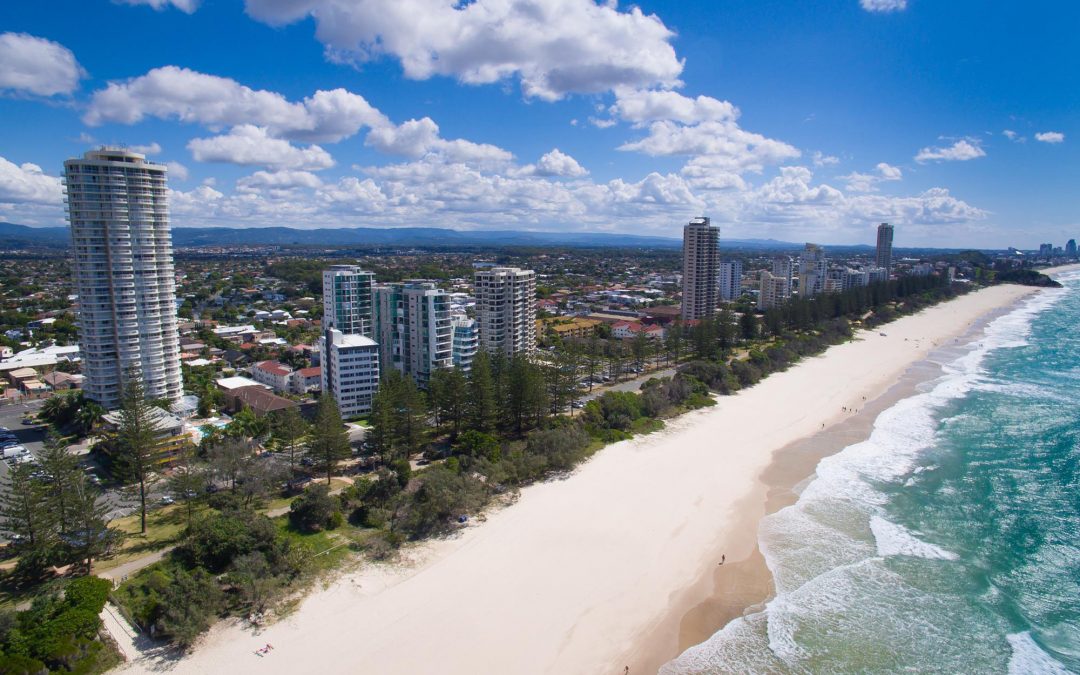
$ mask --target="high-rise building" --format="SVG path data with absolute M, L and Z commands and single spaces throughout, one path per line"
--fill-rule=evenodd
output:
M 463 317 L 455 317 L 451 323 L 453 331 L 452 346 L 452 355 L 453 365 L 467 373 L 471 371 L 472 363 L 478 349 L 479 341 L 477 321 Z
M 354 265 L 335 265 L 323 271 L 323 329 L 333 328 L 345 334 L 364 335 L 371 338 L 373 334 L 372 307 L 372 289 L 374 282 L 374 274 Z
M 894 227 L 887 223 L 881 223 L 877 229 L 876 262 L 876 266 L 884 268 L 887 270 L 891 269 L 892 257 L 892 248 L 894 231 Z
M 741 285 L 743 270 L 743 265 L 741 260 L 719 262 L 719 300 L 727 302 L 732 302 L 739 298 L 741 291 Z
M 1077 258 L 1077 245 L 1075 239 L 1069 239 L 1065 247 L 1065 253 L 1066 257 L 1071 258 Z
M 1039 256 L 1043 258 L 1050 258 L 1053 253 L 1053 247 L 1052 243 L 1045 243 L 1040 245 Z
M 377 343 L 369 337 L 356 334 L 346 334 L 339 330 L 328 327 L 324 333 L 320 346 L 322 354 L 322 391 L 333 397 L 343 419 L 370 413 L 373 398 L 378 389 L 380 369 Z
M 169 222 L 165 165 L 147 161 L 144 155 L 122 149 L 106 148 L 86 152 L 82 158 L 65 161 L 66 198 L 72 237 L 74 286 L 78 297 L 78 320 L 80 351 L 85 373 L 84 391 L 87 397 L 110 409 L 119 406 L 128 377 L 140 377 L 146 397 L 178 401 L 182 394 L 182 385 L 173 258 Z
M 889 281 L 889 269 L 878 267 L 869 267 L 867 270 L 869 284 L 878 283 L 884 283 Z
M 477 317 L 479 325 L 479 348 L 491 353 L 501 352 L 507 355 L 534 352 L 536 347 L 536 283 L 534 271 L 507 267 L 495 267 L 487 269 L 477 269 L 474 274 Z
M 718 302 L 718 285 L 716 281 L 719 273 L 718 244 L 719 228 L 711 226 L 709 217 L 693 218 L 684 228 L 683 237 L 682 299 L 682 319 L 689 320 L 711 317 L 716 311 Z
M 782 305 L 791 296 L 791 277 L 778 276 L 766 271 L 761 271 L 761 279 L 760 292 L 758 298 L 758 307 L 761 311 Z
M 807 243 L 800 259 L 799 292 L 802 297 L 809 297 L 824 292 L 827 275 L 827 261 L 824 250 L 816 244 Z
M 431 282 L 407 281 L 374 287 L 373 303 L 374 309 L 375 337 L 378 341 L 381 360 L 381 372 L 386 373 L 391 367 L 411 377 L 422 387 L 426 387 L 431 375 L 436 369 L 450 367 L 452 363 L 452 334 L 449 294 Z
M 841 273 L 840 277 L 841 283 L 841 290 L 848 290 L 852 288 L 869 285 L 870 281 L 870 274 L 869 270 L 858 270 L 850 268 L 845 268 Z
M 772 260 L 772 275 L 775 277 L 780 277 L 787 279 L 790 287 L 795 276 L 795 261 L 789 256 L 778 256 Z

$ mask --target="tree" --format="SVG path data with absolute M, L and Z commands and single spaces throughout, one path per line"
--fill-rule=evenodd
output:
M 309 425 L 300 414 L 297 408 L 290 407 L 274 414 L 271 425 L 272 433 L 277 449 L 288 454 L 290 476 L 295 469 L 298 453 L 302 451 L 305 438 L 309 431 Z
M 172 583 L 165 587 L 162 594 L 162 612 L 155 624 L 155 631 L 170 637 L 181 646 L 188 646 L 204 631 L 208 629 L 223 602 L 223 595 L 216 580 L 203 569 L 195 569 L 191 573 L 179 568 L 175 573 Z
M 491 360 L 486 352 L 482 351 L 476 355 L 473 362 L 469 380 L 469 395 L 467 421 L 470 429 L 487 433 L 494 430 L 497 413 L 497 405 L 495 395 L 495 383 L 491 367 Z
M 47 486 L 32 476 L 35 469 L 31 464 L 16 464 L 5 476 L 3 491 L 0 495 L 0 522 L 5 532 L 20 539 L 32 549 L 44 549 L 50 542 L 53 523 L 51 513 L 48 507 L 49 497 Z
M 179 455 L 173 471 L 168 480 L 169 489 L 175 497 L 183 502 L 186 507 L 188 527 L 193 521 L 195 503 L 201 496 L 207 487 L 207 472 L 206 467 L 198 463 L 194 449 L 187 449 Z
M 546 405 L 543 376 L 538 366 L 530 362 L 524 354 L 515 354 L 501 374 L 505 395 L 503 409 L 504 423 L 515 430 L 519 437 L 523 433 L 525 426 L 530 423 L 536 424 L 544 413 Z
M 745 311 L 740 317 L 739 323 L 740 327 L 740 331 L 744 340 L 752 340 L 756 338 L 758 334 L 758 321 L 756 315 L 751 311 Z
M 90 574 L 94 560 L 109 553 L 120 540 L 121 536 L 119 531 L 108 528 L 108 522 L 106 518 L 109 508 L 107 504 L 98 502 L 98 492 L 89 488 L 80 475 L 73 494 L 75 498 L 70 525 L 66 534 L 61 536 L 68 546 L 74 559 L 81 563 L 86 574 Z
M 76 492 L 84 479 L 83 475 L 78 466 L 78 459 L 68 452 L 66 445 L 61 438 L 50 434 L 38 459 L 44 482 L 49 486 L 46 505 L 61 534 L 66 532 L 71 521 L 75 503 L 78 499 Z
M 464 372 L 458 367 L 436 370 L 432 375 L 429 385 L 429 394 L 431 405 L 435 415 L 437 424 L 451 426 L 451 438 L 456 438 L 460 431 L 468 410 L 468 395 L 469 384 Z
M 314 484 L 309 487 L 298 497 L 290 505 L 289 519 L 294 528 L 303 532 L 316 532 L 326 529 L 332 529 L 339 518 L 334 515 L 340 513 L 339 501 L 330 496 L 328 486 L 321 484 Z
M 350 454 L 349 440 L 337 405 L 333 398 L 325 393 L 319 398 L 315 418 L 308 444 L 308 455 L 314 461 L 318 471 L 324 471 L 329 485 L 333 471 L 340 460 L 347 458 Z
M 151 476 L 159 446 L 160 410 L 146 400 L 141 379 L 136 376 L 130 376 L 124 390 L 121 406 L 117 412 L 118 422 L 114 440 L 116 465 L 122 475 L 137 483 L 140 503 L 140 532 L 146 533 L 147 497 L 147 484 Z
M 253 448 L 249 441 L 233 438 L 226 438 L 209 449 L 207 455 L 211 474 L 215 479 L 223 482 L 228 486 L 229 490 L 235 493 L 246 463 L 253 454 Z

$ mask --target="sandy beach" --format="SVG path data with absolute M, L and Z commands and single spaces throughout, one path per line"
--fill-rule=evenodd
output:
M 821 451 L 795 445 L 828 429 L 858 435 L 854 411 L 884 405 L 879 399 L 934 348 L 954 341 L 990 312 L 1010 305 L 1036 289 L 1002 285 L 979 291 L 885 326 L 780 373 L 735 396 L 721 397 L 717 406 L 672 420 L 665 431 L 607 447 L 568 478 L 529 487 L 515 505 L 493 512 L 484 523 L 467 527 L 459 536 L 418 546 L 406 552 L 409 563 L 394 566 L 370 565 L 309 596 L 291 616 L 256 633 L 233 621 L 216 626 L 191 654 L 176 662 L 145 659 L 126 665 L 124 672 L 225 673 L 229 672 L 414 673 L 590 673 L 649 673 L 730 614 L 767 596 L 770 582 L 755 554 L 757 521 L 784 496 L 784 484 L 810 473 Z M 711 606 L 701 600 L 718 594 L 730 600 Z M 263 658 L 254 651 L 268 642 L 275 649 Z M 757 566 L 757 577 L 738 573 Z

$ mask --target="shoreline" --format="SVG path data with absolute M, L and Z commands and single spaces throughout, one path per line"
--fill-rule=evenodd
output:
M 740 518 L 755 532 L 752 550 L 743 557 L 704 569 L 699 579 L 674 602 L 668 614 L 655 629 L 642 635 L 639 645 L 624 659 L 638 663 L 643 672 L 654 673 L 688 649 L 707 640 L 731 621 L 762 610 L 775 595 L 772 575 L 757 544 L 757 528 L 763 518 L 795 503 L 802 487 L 813 479 L 819 462 L 851 445 L 868 440 L 879 415 L 900 401 L 918 393 L 922 387 L 942 376 L 942 364 L 956 356 L 952 353 L 978 339 L 990 322 L 1013 309 L 1024 299 L 1026 294 L 1006 305 L 990 311 L 952 338 L 959 343 L 941 344 L 920 360 L 912 363 L 895 384 L 864 404 L 853 416 L 808 437 L 794 441 L 774 453 L 771 463 L 761 474 L 754 492 L 747 499 Z
M 764 513 L 767 488 L 763 478 L 783 449 L 818 434 L 822 428 L 840 429 L 858 416 L 841 411 L 879 399 L 901 376 L 938 346 L 967 331 L 989 313 L 1011 305 L 1036 289 L 997 285 L 948 301 L 833 347 L 708 408 L 673 419 L 663 431 L 608 446 L 565 478 L 524 488 L 516 505 L 488 513 L 487 522 L 464 528 L 459 535 L 407 548 L 405 565 L 366 565 L 309 595 L 290 616 L 254 632 L 231 620 L 215 626 L 190 655 L 170 662 L 148 657 L 122 667 L 123 672 L 172 671 L 202 673 L 254 668 L 254 650 L 268 642 L 276 646 L 272 656 L 258 659 L 258 670 L 270 672 L 357 672 L 402 673 L 596 673 L 647 672 L 644 648 L 672 616 L 672 607 L 693 597 L 700 603 L 705 594 L 687 595 L 723 554 L 730 560 L 721 571 L 730 572 L 757 547 L 757 521 Z

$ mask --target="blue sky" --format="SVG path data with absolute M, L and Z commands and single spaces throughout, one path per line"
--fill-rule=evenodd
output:
M 726 237 L 764 237 L 837 243 L 871 242 L 877 222 L 893 222 L 897 245 L 1030 247 L 1080 236 L 1080 191 L 1076 191 L 1080 57 L 1075 47 L 1080 7 L 1066 2 L 991 3 L 961 0 L 838 0 L 814 3 L 771 0 L 604 2 L 584 0 L 69 0 L 59 3 L 7 2 L 0 10 L 0 219 L 32 225 L 63 225 L 61 162 L 99 144 L 123 144 L 170 165 L 172 222 L 177 226 L 436 226 L 475 229 L 606 231 L 677 236 L 688 217 L 710 215 Z

